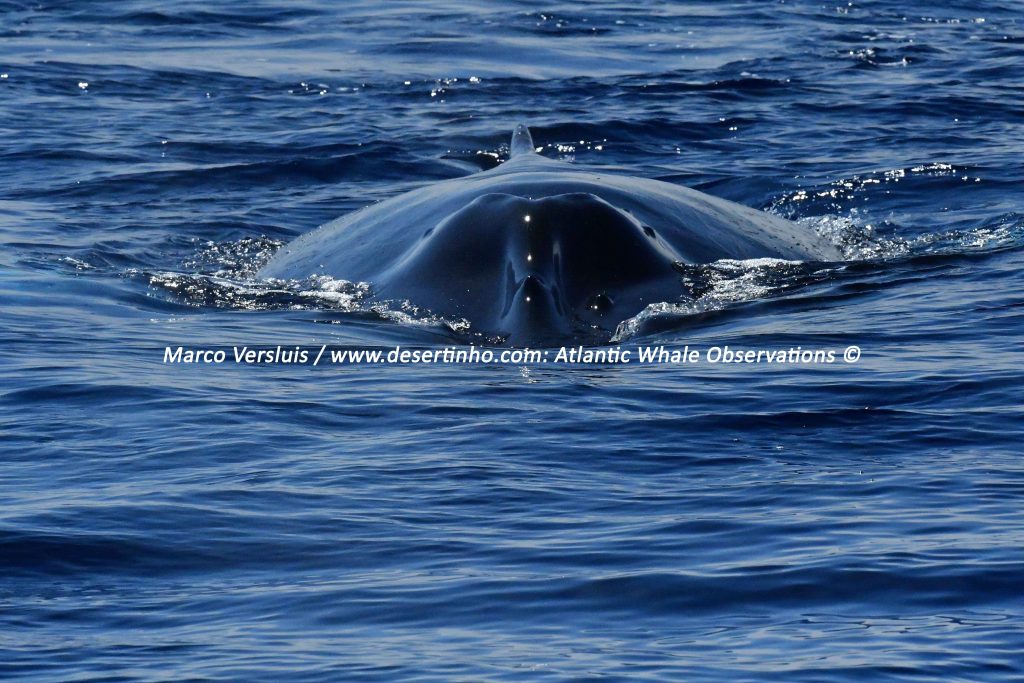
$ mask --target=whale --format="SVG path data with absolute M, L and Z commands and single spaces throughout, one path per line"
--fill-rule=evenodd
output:
M 686 267 L 726 259 L 772 258 L 797 261 L 839 261 L 838 248 L 804 226 L 769 213 L 668 182 L 614 173 L 604 169 L 540 156 L 527 125 L 520 124 L 513 129 L 507 161 L 489 170 L 431 184 L 359 209 L 303 235 L 278 250 L 256 275 L 265 279 L 303 279 L 316 275 L 369 284 L 373 300 L 400 302 L 448 320 L 467 322 L 469 331 L 485 339 L 514 346 L 554 346 L 572 341 L 608 342 L 619 323 L 660 302 L 685 302 L 691 295 L 685 279 Z

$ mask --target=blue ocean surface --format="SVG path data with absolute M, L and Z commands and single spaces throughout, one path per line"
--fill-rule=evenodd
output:
M 1017 1 L 532 2 L 0 0 L 0 678 L 47 681 L 322 681 L 355 680 L 1024 681 L 1024 7 Z M 859 361 L 827 363 L 164 364 L 165 347 L 212 349 L 424 349 L 488 347 L 471 329 L 400 303 L 371 302 L 359 284 L 325 278 L 289 283 L 260 281 L 254 274 L 284 243 L 334 218 L 417 187 L 492 167 L 508 158 L 509 131 L 525 120 L 542 155 L 687 186 L 804 223 L 842 248 L 842 263 L 724 262 L 694 268 L 692 299 L 662 302 L 623 324 L 606 348 L 861 349 Z

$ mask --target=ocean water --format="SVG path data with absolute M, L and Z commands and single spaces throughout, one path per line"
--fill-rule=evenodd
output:
M 0 0 L 0 677 L 30 680 L 370 680 L 1007 681 L 1024 679 L 1024 368 L 1024 6 L 1017 2 L 493 2 L 178 1 Z M 694 298 L 656 306 L 622 325 L 608 348 L 861 349 L 859 361 L 809 364 L 636 363 L 346 364 L 164 364 L 164 347 L 288 349 L 436 349 L 481 344 L 471 329 L 400 304 L 377 305 L 358 284 L 330 280 L 267 284 L 253 274 L 285 242 L 339 215 L 430 182 L 462 176 L 505 160 L 512 126 L 526 120 L 543 155 L 685 185 L 806 223 L 843 248 L 843 263 L 726 262 L 693 268 Z

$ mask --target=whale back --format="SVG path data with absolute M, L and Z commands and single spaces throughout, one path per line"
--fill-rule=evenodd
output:
M 512 135 L 510 161 L 488 171 L 427 186 L 343 217 L 301 237 L 282 249 L 260 272 L 262 277 L 303 278 L 316 274 L 370 283 L 377 298 L 409 301 L 442 316 L 468 319 L 473 329 L 518 343 L 546 343 L 569 337 L 607 339 L 618 323 L 653 303 L 682 300 L 688 294 L 676 269 L 682 264 L 767 257 L 795 260 L 839 260 L 839 251 L 805 227 L 766 213 L 667 182 L 617 175 L 538 156 L 528 128 L 519 125 Z

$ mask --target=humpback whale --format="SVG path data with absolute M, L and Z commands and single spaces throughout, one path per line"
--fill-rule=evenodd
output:
M 572 340 L 608 342 L 618 323 L 657 303 L 687 300 L 681 267 L 724 259 L 774 258 L 805 261 L 839 261 L 840 252 L 810 229 L 771 214 L 667 182 L 613 174 L 601 169 L 554 160 L 537 154 L 529 129 L 520 123 L 512 134 L 509 159 L 500 166 L 465 177 L 439 182 L 372 205 L 332 221 L 282 247 L 257 275 L 262 278 L 299 279 L 320 275 L 370 284 L 375 299 L 405 301 L 447 319 L 467 319 L 471 330 L 512 345 L 553 345 Z

